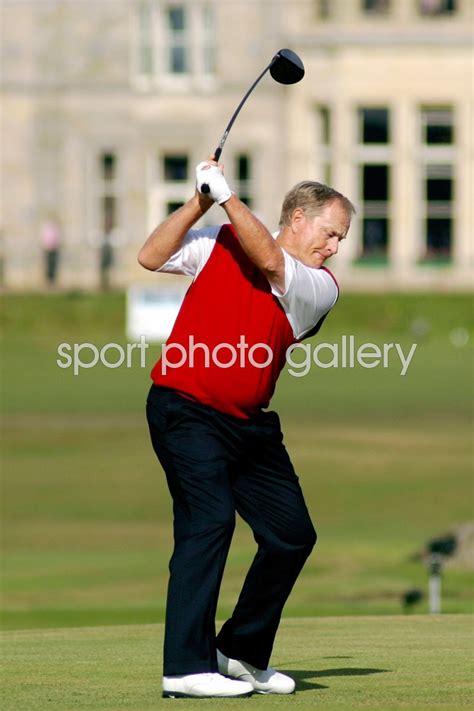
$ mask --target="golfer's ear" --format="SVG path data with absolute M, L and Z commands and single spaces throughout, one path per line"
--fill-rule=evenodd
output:
M 298 207 L 293 210 L 291 217 L 291 225 L 293 229 L 297 229 L 300 225 L 305 216 L 303 209 L 299 207 Z

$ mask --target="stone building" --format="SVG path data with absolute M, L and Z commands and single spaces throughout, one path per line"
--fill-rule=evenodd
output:
M 47 282 L 44 267 L 45 235 L 56 234 L 59 241 L 58 286 L 64 288 L 124 287 L 132 283 L 153 283 L 164 277 L 147 273 L 136 264 L 137 250 L 155 224 L 194 193 L 194 165 L 214 149 L 229 118 L 246 89 L 280 47 L 290 47 L 302 57 L 307 70 L 303 82 L 284 88 L 266 75 L 239 117 L 222 153 L 229 182 L 273 231 L 277 227 L 282 196 L 295 182 L 307 178 L 328 182 L 353 200 L 358 214 L 333 266 L 345 287 L 364 289 L 466 289 L 472 287 L 472 36 L 474 4 L 472 0 L 1 0 L 1 236 L 3 287 L 14 289 L 41 289 Z M 206 222 L 222 222 L 225 213 L 213 206 Z

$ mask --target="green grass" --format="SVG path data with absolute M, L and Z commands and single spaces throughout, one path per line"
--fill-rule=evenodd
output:
M 150 346 L 147 368 L 91 369 L 76 376 L 56 366 L 56 347 L 61 342 L 125 343 L 123 294 L 104 295 L 5 295 L 2 306 L 3 514 L 2 537 L 2 602 L 4 627 L 11 629 L 153 623 L 163 620 L 168 561 L 171 548 L 171 519 L 169 495 L 149 442 L 144 413 L 150 371 L 160 347 Z M 472 328 L 471 298 L 461 295 L 344 295 L 320 335 L 320 341 L 339 343 L 342 334 L 355 334 L 357 342 L 401 342 L 406 350 L 414 340 L 419 346 L 406 376 L 401 377 L 397 359 L 386 369 L 313 369 L 305 379 L 283 374 L 272 406 L 280 412 L 285 436 L 319 534 L 319 542 L 289 600 L 286 616 L 364 615 L 395 615 L 401 612 L 401 594 L 411 587 L 427 588 L 425 567 L 412 557 L 430 537 L 472 517 L 473 490 L 471 473 L 472 345 L 456 349 L 449 337 L 453 328 Z M 222 588 L 219 613 L 223 617 L 231 611 L 254 550 L 254 541 L 243 523 L 238 524 Z M 448 568 L 443 578 L 443 611 L 449 614 L 472 612 L 472 570 Z M 427 611 L 426 599 L 415 609 Z
M 223 708 L 268 709 L 330 709 L 376 711 L 432 711 L 439 709 L 454 711 L 472 707 L 472 661 L 473 619 L 468 615 L 436 616 L 286 619 L 281 625 L 274 651 L 273 664 L 293 676 L 297 684 L 296 694 L 286 697 L 253 695 L 249 700 L 197 700 L 175 701 L 161 699 L 161 654 L 163 631 L 162 625 L 95 627 L 76 629 L 14 631 L 3 634 L 4 661 L 2 691 L 2 711 L 30 711 L 34 709 L 56 711 L 117 711 L 121 709 L 140 711 L 169 707 L 174 704 L 191 709 Z

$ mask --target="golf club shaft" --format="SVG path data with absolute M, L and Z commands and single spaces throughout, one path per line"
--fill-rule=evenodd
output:
M 276 59 L 274 57 L 271 62 L 267 66 L 261 73 L 248 90 L 237 107 L 232 116 L 219 143 L 219 144 L 214 153 L 214 160 L 218 162 L 229 133 L 231 128 L 244 104 L 253 90 L 265 74 L 270 68 Z M 201 187 L 201 192 L 208 194 L 210 191 L 209 185 L 205 183 Z

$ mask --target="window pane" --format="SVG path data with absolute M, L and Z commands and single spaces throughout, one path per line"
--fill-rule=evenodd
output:
M 103 196 L 101 200 L 102 203 L 101 208 L 101 220 L 103 233 L 107 234 L 115 228 L 117 223 L 117 207 L 116 198 L 113 196 Z
M 316 3 L 316 13 L 318 18 L 323 19 L 328 19 L 331 15 L 331 9 L 332 11 L 331 3 L 334 0 L 316 0 L 315 5 Z
M 427 256 L 450 256 L 451 248 L 453 222 L 451 218 L 426 218 L 426 234 Z
M 433 178 L 428 178 L 426 181 L 426 199 L 429 201 L 452 201 L 452 178 L 437 179 Z
M 389 113 L 388 109 L 382 108 L 363 108 L 359 110 L 361 137 L 362 143 L 367 144 L 385 144 L 389 142 Z
M 453 120 L 452 110 L 449 108 L 426 108 L 422 110 L 422 130 L 423 132 L 422 139 L 424 143 L 429 145 L 444 144 L 452 144 L 454 139 Z
M 248 207 L 252 207 L 252 200 L 249 191 L 249 182 L 251 178 L 252 168 L 252 164 L 250 156 L 246 154 L 241 154 L 236 156 L 235 171 L 238 182 L 239 180 L 238 191 L 240 200 L 245 203 Z
M 386 201 L 389 197 L 389 166 L 385 165 L 364 165 L 362 168 L 362 195 L 364 201 Z
M 216 33 L 214 8 L 210 5 L 204 5 L 202 12 L 203 40 L 203 45 L 202 49 L 203 55 L 203 70 L 205 74 L 214 74 L 216 70 L 216 58 L 215 39 Z
M 165 181 L 178 182 L 182 182 L 188 180 L 188 157 L 185 155 L 169 155 L 164 157 L 163 164 L 164 170 L 163 172 Z
M 456 0 L 418 0 L 419 11 L 421 15 L 426 16 L 448 15 L 456 12 Z
M 143 74 L 151 74 L 153 69 L 152 65 L 151 28 L 151 6 L 148 4 L 142 4 L 139 8 L 139 71 Z
M 116 167 L 117 163 L 116 159 L 116 155 L 112 153 L 104 153 L 100 155 L 101 171 L 101 175 L 104 180 L 111 180 L 115 179 L 116 175 Z
M 242 154 L 237 156 L 236 163 L 236 168 L 237 177 L 239 181 L 246 181 L 250 179 L 250 160 L 248 155 Z
M 437 125 L 428 125 L 426 128 L 426 144 L 451 144 L 453 141 L 453 130 L 452 126 L 444 125 L 445 126 Z
M 166 203 L 166 214 L 169 215 L 174 212 L 185 204 L 184 201 L 170 201 Z
M 389 12 L 390 6 L 389 0 L 362 0 L 362 9 L 365 14 L 381 15 L 385 15 Z
M 171 30 L 176 31 L 181 31 L 185 29 L 185 12 L 183 6 L 175 6 L 167 8 L 168 25 Z
M 170 71 L 173 73 L 178 74 L 187 73 L 187 55 L 186 48 L 182 46 L 173 46 L 170 51 Z
M 366 255 L 382 255 L 386 253 L 388 242 L 388 218 L 364 218 L 362 226 L 363 254 Z
M 320 125 L 320 142 L 325 145 L 329 144 L 331 140 L 330 112 L 329 108 L 325 106 L 319 107 Z

